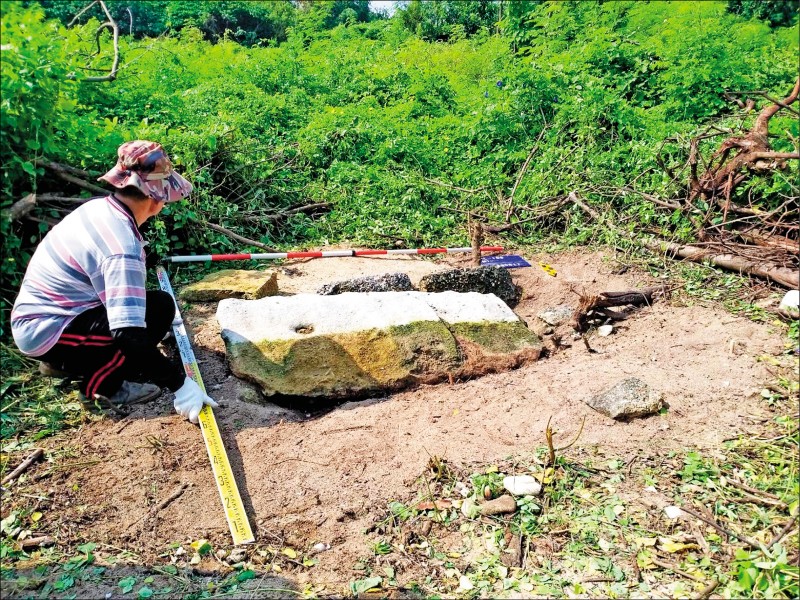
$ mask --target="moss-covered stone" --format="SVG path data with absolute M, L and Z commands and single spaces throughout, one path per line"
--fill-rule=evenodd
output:
M 256 344 L 246 341 L 225 339 L 231 370 L 238 376 L 257 382 L 268 396 L 273 394 L 341 397 L 403 387 L 417 376 L 444 373 L 459 365 L 459 351 L 454 338 L 442 322 L 421 322 L 383 330 L 371 330 L 290 340 L 262 341 Z
M 252 300 L 274 295 L 278 293 L 277 274 L 273 272 L 263 271 L 237 270 L 222 270 L 208 275 L 198 282 L 186 286 L 179 291 L 179 298 L 186 302 L 216 302 L 227 298 L 248 299 Z
M 327 398 L 358 397 L 401 389 L 415 383 L 433 383 L 457 377 L 463 379 L 515 368 L 537 359 L 541 351 L 540 341 L 508 307 L 494 295 L 472 293 L 462 294 L 448 291 L 440 293 L 401 292 L 391 293 L 347 294 L 335 296 L 304 295 L 263 299 L 258 301 L 227 300 L 220 302 L 217 313 L 231 368 L 235 375 L 257 383 L 267 396 L 279 395 Z
M 335 341 L 326 337 L 316 337 L 292 341 L 280 362 L 266 358 L 277 353 L 270 342 L 262 342 L 257 346 L 247 341 L 228 345 L 229 361 L 234 374 L 258 383 L 266 395 L 282 394 L 291 395 L 340 397 L 352 393 L 379 389 L 378 382 L 361 370 L 342 346 Z M 281 351 L 285 350 L 286 342 L 278 342 Z
M 396 340 L 402 363 L 412 374 L 419 375 L 441 372 L 445 373 L 459 366 L 460 354 L 457 342 L 443 322 L 417 322 L 409 325 L 394 327 L 390 330 Z
M 504 323 L 455 323 L 448 326 L 455 336 L 466 339 L 474 343 L 489 354 L 511 353 L 530 348 L 540 349 L 542 345 L 537 335 L 528 329 L 521 322 L 517 323 L 506 322 Z

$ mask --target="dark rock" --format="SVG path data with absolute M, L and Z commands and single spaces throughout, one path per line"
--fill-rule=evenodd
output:
M 456 269 L 427 275 L 422 278 L 419 285 L 420 291 L 433 292 L 455 291 L 464 293 L 473 292 L 485 294 L 494 294 L 502 300 L 510 307 L 516 306 L 520 301 L 522 294 L 522 288 L 514 284 L 510 274 L 507 269 L 492 266 L 466 269 Z
M 404 273 L 390 273 L 380 275 L 363 277 L 351 279 L 324 285 L 316 292 L 320 295 L 335 295 L 350 292 L 379 292 L 402 291 L 412 291 L 414 289 L 409 277 Z

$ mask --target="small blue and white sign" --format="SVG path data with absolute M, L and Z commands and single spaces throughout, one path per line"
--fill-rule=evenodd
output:
M 507 255 L 505 256 L 497 256 L 483 257 L 481 260 L 481 266 L 493 266 L 505 268 L 516 268 L 529 267 L 532 265 L 519 255 Z

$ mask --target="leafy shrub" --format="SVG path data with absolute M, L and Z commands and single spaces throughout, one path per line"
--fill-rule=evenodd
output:
M 2 191 L 4 207 L 33 190 L 76 195 L 83 193 L 35 167 L 36 157 L 58 160 L 99 174 L 114 163 L 117 145 L 132 137 L 158 139 L 197 187 L 191 201 L 166 208 L 151 226 L 152 245 L 161 253 L 207 253 L 210 248 L 237 249 L 237 243 L 204 226 L 210 220 L 267 245 L 303 246 L 348 240 L 376 244 L 466 243 L 465 216 L 470 211 L 495 220 L 505 219 L 508 197 L 530 152 L 535 151 L 513 198 L 521 220 L 545 199 L 583 189 L 589 202 L 610 198 L 632 229 L 643 227 L 678 234 L 689 230 L 681 215 L 665 213 L 637 195 L 618 191 L 635 180 L 637 189 L 667 198 L 683 191 L 662 172 L 657 154 L 672 165 L 686 162 L 685 140 L 712 122 L 723 128 L 749 124 L 722 95 L 727 90 L 765 90 L 777 97 L 785 96 L 796 76 L 796 29 L 776 27 L 729 12 L 727 2 L 520 2 L 497 3 L 413 2 L 390 19 L 370 21 L 366 1 L 285 3 L 171 2 L 159 38 L 121 37 L 122 65 L 114 83 L 85 83 L 85 54 L 95 51 L 96 18 L 70 30 L 46 18 L 37 4 L 3 3 L 2 151 L 4 159 Z M 48 226 L 37 222 L 4 223 L 4 298 L 11 298 L 30 251 Z M 514 242 L 533 241 L 557 225 L 566 239 L 585 240 L 594 235 L 572 212 L 522 225 Z M 792 192 L 792 171 L 750 181 L 740 190 L 770 207 Z M 792 151 L 790 136 L 799 136 L 797 120 L 787 113 L 776 116 L 770 124 L 776 150 Z M 266 220 L 261 217 L 308 202 L 328 202 L 332 210 L 323 217 L 293 216 Z M 88 67 L 108 66 L 111 56 L 106 32 Z M 286 24 L 285 34 L 262 32 L 268 19 Z M 49 11 L 66 19 L 66 9 L 46 2 Z M 53 216 L 35 208 L 35 217 L 58 218 L 68 206 Z M 700 149 L 707 153 L 720 140 L 710 139 Z M 134 1 L 135 10 L 156 10 Z M 499 16 L 501 35 L 492 33 Z

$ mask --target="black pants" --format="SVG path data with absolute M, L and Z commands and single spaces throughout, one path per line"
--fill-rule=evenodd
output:
M 136 379 L 146 372 L 147 364 L 143 364 L 142 356 L 126 356 L 115 341 L 110 330 L 105 306 L 99 306 L 78 315 L 65 330 L 54 347 L 37 358 L 59 369 L 82 376 L 79 387 L 82 394 L 91 399 L 96 394 L 111 396 L 118 390 L 125 379 Z M 157 352 L 156 346 L 163 339 L 170 327 L 175 315 L 175 303 L 170 295 L 163 291 L 146 291 L 146 313 L 145 318 L 148 341 L 152 343 L 152 348 Z

